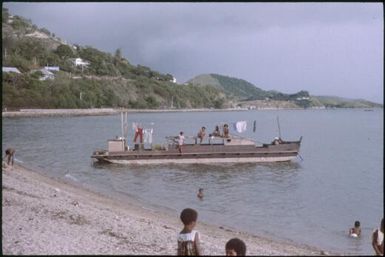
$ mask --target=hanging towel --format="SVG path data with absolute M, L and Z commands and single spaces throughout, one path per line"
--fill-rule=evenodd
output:
M 145 129 L 144 132 L 144 143 L 148 143 L 152 144 L 152 138 L 153 130 L 152 128 L 150 129 Z
M 247 126 L 247 122 L 245 121 L 240 121 L 236 122 L 236 130 L 238 133 L 242 133 L 242 132 L 246 131 Z

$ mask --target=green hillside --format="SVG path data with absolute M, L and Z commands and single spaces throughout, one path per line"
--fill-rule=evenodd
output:
M 261 100 L 284 101 L 289 101 L 293 102 L 295 106 L 302 108 L 311 107 L 310 94 L 306 91 L 301 91 L 297 93 L 293 94 L 286 94 L 276 91 L 266 91 L 259 88 L 249 82 L 245 81 L 246 80 L 215 74 L 204 74 L 195 77 L 186 83 L 197 86 L 206 86 L 210 85 L 223 91 L 226 96 L 230 99 L 237 101 L 239 101 L 242 106 L 242 102 L 248 101 Z
M 253 106 L 259 107 L 292 108 L 309 108 L 313 107 L 338 108 L 370 108 L 383 107 L 383 105 L 360 99 L 350 99 L 332 96 L 311 96 L 308 91 L 303 90 L 293 94 L 286 94 L 274 90 L 266 91 L 257 87 L 251 83 L 241 79 L 215 74 L 201 74 L 187 81 L 187 84 L 199 87 L 210 85 L 224 92 L 228 99 L 237 102 L 237 105 L 242 107 Z
M 18 16 L 13 16 L 3 7 L 2 12 L 2 63 L 3 67 L 15 67 L 22 73 L 3 72 L 2 81 L 2 108 L 12 109 L 23 108 L 81 108 L 104 107 L 143 108 L 161 109 L 166 108 L 222 108 L 227 101 L 226 96 L 219 90 L 210 86 L 199 87 L 181 85 L 173 82 L 173 76 L 169 74 L 163 74 L 141 65 L 134 66 L 122 56 L 121 50 L 117 49 L 113 54 L 104 52 L 89 46 L 71 45 L 44 28 L 39 28 L 30 21 Z M 60 67 L 60 71 L 54 71 L 54 78 L 43 80 L 44 76 L 40 70 L 46 65 Z M 73 60 L 78 57 L 90 64 L 86 66 L 75 66 Z
M 219 89 L 223 90 L 226 95 L 231 98 L 241 100 L 249 100 L 264 99 L 270 95 L 264 91 L 256 87 L 252 84 L 244 80 L 230 77 L 216 74 L 204 74 L 196 77 L 188 81 L 188 83 L 198 86 L 211 85 Z
M 383 106 L 382 104 L 374 103 L 366 100 L 360 99 L 349 99 L 340 97 L 332 96 L 315 96 L 315 97 L 320 103 L 326 107 L 345 108 L 382 108 Z

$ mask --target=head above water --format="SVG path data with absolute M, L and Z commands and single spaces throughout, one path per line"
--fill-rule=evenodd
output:
M 360 227 L 360 222 L 359 221 L 355 221 L 354 226 L 356 227 Z

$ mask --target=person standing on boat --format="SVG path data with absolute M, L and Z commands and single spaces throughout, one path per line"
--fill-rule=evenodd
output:
M 223 137 L 225 138 L 229 138 L 229 131 L 228 124 L 224 124 L 223 131 Z
M 182 146 L 184 143 L 185 138 L 183 134 L 184 134 L 183 131 L 181 131 L 178 137 L 178 149 L 181 154 L 182 152 Z
M 205 129 L 207 129 L 203 126 L 198 133 L 197 136 L 200 140 L 200 145 L 202 143 L 203 139 L 204 138 L 206 133 L 205 134 Z
M 142 145 L 143 141 L 143 129 L 141 125 L 139 124 L 135 124 L 135 130 L 134 143 L 136 144 L 137 139 L 139 136 L 139 140 Z

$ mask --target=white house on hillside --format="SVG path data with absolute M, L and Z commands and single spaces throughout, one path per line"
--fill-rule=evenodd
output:
M 43 68 L 49 71 L 59 71 L 60 69 L 60 67 L 58 66 L 46 66 Z
M 20 74 L 22 73 L 15 67 L 2 67 L 2 72 L 7 73 L 12 72 Z
M 32 70 L 31 72 L 33 73 L 34 72 L 40 71 L 42 73 L 42 77 L 39 78 L 40 81 L 43 81 L 49 79 L 54 79 L 55 77 L 55 75 L 50 71 L 45 68 L 41 68 L 41 69 Z
M 73 58 L 74 65 L 77 66 L 88 66 L 90 63 L 80 58 L 75 58 L 74 60 Z

